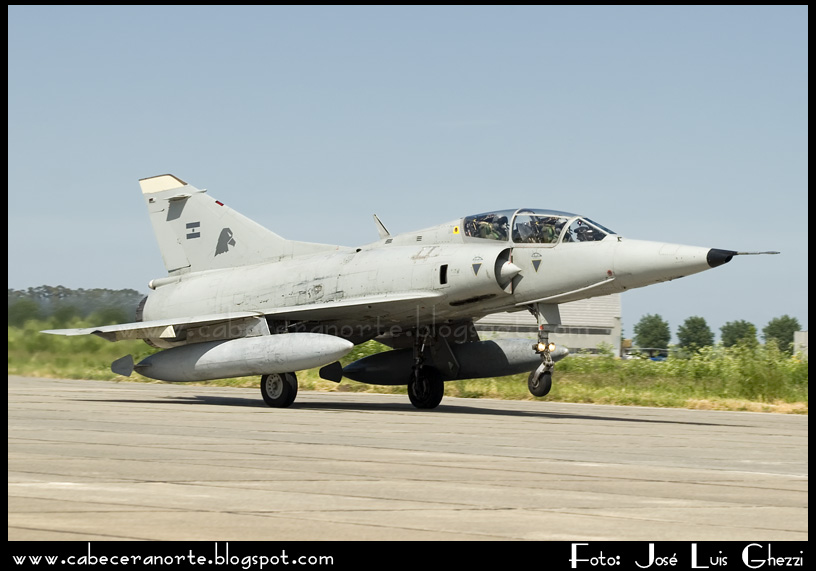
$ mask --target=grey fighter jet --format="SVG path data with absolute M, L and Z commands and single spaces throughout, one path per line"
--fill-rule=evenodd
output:
M 545 396 L 551 388 L 554 363 L 569 352 L 549 342 L 549 335 L 560 322 L 559 303 L 620 292 L 693 274 L 724 264 L 743 252 L 627 239 L 584 216 L 559 211 L 523 208 L 473 215 L 414 232 L 391 235 L 375 215 L 380 240 L 358 248 L 286 240 L 169 173 L 139 181 L 168 275 L 149 282 L 150 294 L 140 303 L 134 323 L 79 329 L 50 330 L 45 333 L 68 335 L 94 334 L 108 340 L 141 339 L 162 350 L 135 364 L 129 355 L 112 363 L 112 370 L 128 377 L 132 372 L 171 383 L 260 374 L 262 399 L 271 407 L 288 407 L 297 395 L 296 371 L 322 366 L 320 376 L 338 382 L 344 377 L 370 384 L 407 385 L 411 404 L 422 409 L 436 408 L 442 398 L 444 381 L 499 376 L 530 372 L 528 385 L 533 396 Z M 529 310 L 538 320 L 538 339 L 479 340 L 472 321 L 491 313 Z M 341 366 L 338 360 L 358 344 L 375 338 L 393 349 Z

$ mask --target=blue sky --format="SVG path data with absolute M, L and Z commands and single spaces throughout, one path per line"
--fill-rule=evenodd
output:
M 354 246 L 377 240 L 373 212 L 396 234 L 479 212 L 521 206 L 581 212 L 626 237 L 747 251 L 780 250 L 780 256 L 741 257 L 712 271 L 622 295 L 625 335 L 645 314 L 660 314 L 675 330 L 689 316 L 703 316 L 715 332 L 727 321 L 745 319 L 761 330 L 774 316 L 791 315 L 807 330 L 808 244 L 808 6 L 622 7 L 483 6 L 473 7 L 98 7 L 9 6 L 8 75 L 8 287 L 19 289 L 46 284 L 80 288 L 129 288 L 147 292 L 146 282 L 165 273 L 138 188 L 138 179 L 165 173 L 175 174 L 287 238 Z

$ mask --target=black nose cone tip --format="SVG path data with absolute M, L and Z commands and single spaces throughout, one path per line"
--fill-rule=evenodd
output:
M 737 252 L 728 250 L 716 249 L 710 249 L 707 255 L 707 263 L 712 268 L 728 263 Z

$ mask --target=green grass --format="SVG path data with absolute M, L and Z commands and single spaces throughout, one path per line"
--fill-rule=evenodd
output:
M 767 346 L 722 348 L 713 346 L 689 357 L 672 357 L 663 362 L 644 360 L 621 360 L 608 355 L 594 357 L 578 355 L 568 357 L 557 364 L 552 392 L 541 400 L 565 402 L 727 410 L 745 410 L 808 414 L 808 361 L 782 352 L 772 344 Z M 157 382 L 134 374 L 131 379 L 111 373 L 109 366 L 113 360 L 130 353 L 137 361 L 156 351 L 139 340 L 111 343 L 94 336 L 65 337 L 38 333 L 54 326 L 46 322 L 28 321 L 23 328 L 8 327 L 8 374 L 57 378 L 82 378 L 99 380 Z M 527 389 L 527 374 L 504 377 L 447 382 L 444 394 L 454 397 L 535 400 Z M 339 384 L 320 379 L 316 369 L 298 372 L 300 390 L 406 394 L 406 387 L 366 385 L 345 379 Z M 358 346 L 342 360 L 343 365 L 387 348 L 373 341 Z M 222 386 L 258 387 L 258 376 L 208 382 Z M 69 327 L 88 325 L 75 320 Z

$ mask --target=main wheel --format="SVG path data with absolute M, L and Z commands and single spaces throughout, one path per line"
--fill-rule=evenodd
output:
M 417 409 L 432 409 L 437 407 L 440 403 L 444 394 L 444 382 L 438 372 L 434 369 L 427 367 L 421 367 L 418 375 L 412 375 L 408 383 L 408 395 L 411 402 Z
M 290 406 L 294 401 L 296 397 L 298 389 L 297 379 L 295 373 L 275 373 L 262 376 L 260 386 L 262 396 L 264 400 L 270 407 L 283 408 Z
M 550 391 L 552 387 L 552 371 L 543 371 L 543 364 L 535 370 L 531 372 L 528 378 L 528 388 L 531 394 L 537 397 L 542 397 L 547 395 Z

